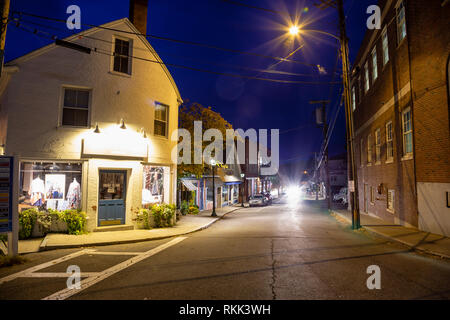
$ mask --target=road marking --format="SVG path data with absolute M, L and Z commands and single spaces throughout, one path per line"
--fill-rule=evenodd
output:
M 89 254 L 94 255 L 140 255 L 144 253 L 145 252 L 119 252 L 113 251 L 115 252 L 99 251 L 91 251 L 93 252 L 89 252 Z
M 101 272 L 97 276 L 89 277 L 80 282 L 81 289 L 69 289 L 67 288 L 62 290 L 42 299 L 43 300 L 63 300 L 75 295 L 97 283 L 111 276 L 116 273 L 121 271 L 139 262 L 164 250 L 186 239 L 188 237 L 178 237 L 168 242 L 150 250 L 140 254 L 114 266 Z
M 62 257 L 30 268 L 14 274 L 5 277 L 0 279 L 0 285 L 1 285 L 6 282 L 11 281 L 17 278 L 21 277 L 25 277 L 26 274 L 30 274 L 36 271 L 44 269 L 51 266 L 71 259 L 88 253 L 92 252 L 92 249 L 84 249 Z
M 39 272 L 33 272 L 35 273 L 31 273 L 23 275 L 23 277 L 32 278 L 67 278 L 73 275 L 73 273 L 67 273 L 59 272 L 61 273 L 49 272 L 43 272 L 37 273 Z M 100 272 L 86 272 L 84 273 L 80 273 L 80 278 L 84 278 L 97 276 L 100 275 Z

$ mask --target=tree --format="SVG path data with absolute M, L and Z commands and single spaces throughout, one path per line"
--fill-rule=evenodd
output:
M 186 101 L 179 108 L 179 127 L 188 130 L 191 136 L 191 160 L 193 163 L 194 151 L 194 121 L 202 121 L 202 138 L 205 131 L 209 129 L 217 129 L 222 133 L 224 146 L 225 151 L 225 145 L 226 129 L 232 129 L 232 125 L 228 122 L 218 113 L 212 110 L 211 107 L 204 107 L 198 103 Z M 194 175 L 198 177 L 204 174 L 205 168 L 205 164 L 187 164 L 183 163 L 178 165 L 178 177 L 182 177 L 188 175 Z M 204 149 L 210 142 L 202 140 L 202 154 Z M 181 137 L 179 141 L 180 143 Z

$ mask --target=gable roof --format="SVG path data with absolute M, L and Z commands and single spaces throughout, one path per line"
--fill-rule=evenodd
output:
M 88 36 L 94 34 L 99 31 L 106 30 L 103 28 L 111 28 L 111 29 L 120 24 L 123 23 L 129 27 L 132 32 L 136 34 L 136 35 L 143 43 L 154 56 L 165 73 L 173 87 L 176 93 L 178 102 L 182 104 L 182 99 L 180 93 L 176 84 L 165 64 L 148 41 L 126 17 L 121 19 L 117 20 L 101 25 L 98 27 L 91 28 L 63 39 L 65 41 L 71 42 L 75 40 L 81 36 Z M 52 44 L 47 45 L 15 59 L 8 62 L 4 66 L 13 66 L 29 60 L 41 55 L 57 47 L 55 43 L 50 43 Z

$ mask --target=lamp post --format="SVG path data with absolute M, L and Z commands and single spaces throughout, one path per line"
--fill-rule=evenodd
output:
M 241 189 L 241 195 L 242 199 L 241 203 L 242 202 L 241 206 L 244 207 L 244 198 L 245 194 L 244 190 L 245 186 L 245 173 L 241 173 L 240 175 L 243 180 L 243 181 L 241 185 L 242 186 Z
M 213 158 L 212 160 L 211 158 L 210 163 L 212 167 L 212 177 L 213 181 L 212 185 L 213 189 L 213 207 L 211 216 L 214 217 L 216 217 L 217 216 L 215 208 L 216 207 L 215 202 L 215 170 L 216 162 Z
M 354 129 L 352 109 L 350 103 L 350 80 L 349 69 L 348 40 L 346 33 L 345 16 L 343 5 L 343 0 L 339 0 L 337 1 L 340 23 L 340 37 L 327 32 L 319 30 L 302 30 L 298 27 L 294 26 L 289 29 L 290 36 L 295 36 L 303 32 L 314 32 L 327 35 L 339 41 L 341 48 L 341 57 L 343 69 L 344 100 L 345 102 L 346 127 L 347 135 L 347 144 L 349 159 L 349 189 L 353 195 L 351 199 L 352 211 L 352 225 L 353 229 L 360 229 L 360 218 L 358 194 L 358 185 L 354 146 Z M 352 186 L 354 190 L 350 190 Z

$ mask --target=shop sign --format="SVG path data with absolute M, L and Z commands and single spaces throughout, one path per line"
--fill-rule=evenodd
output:
M 90 138 L 83 139 L 83 149 L 82 151 L 83 155 L 111 156 L 121 157 L 142 158 L 147 158 L 147 146 L 144 142 L 138 141 L 118 141 L 115 139 L 111 139 L 92 137 L 88 137 Z
M 13 157 L 0 156 L 0 232 L 12 232 L 12 207 L 13 185 L 13 164 L 14 162 Z

